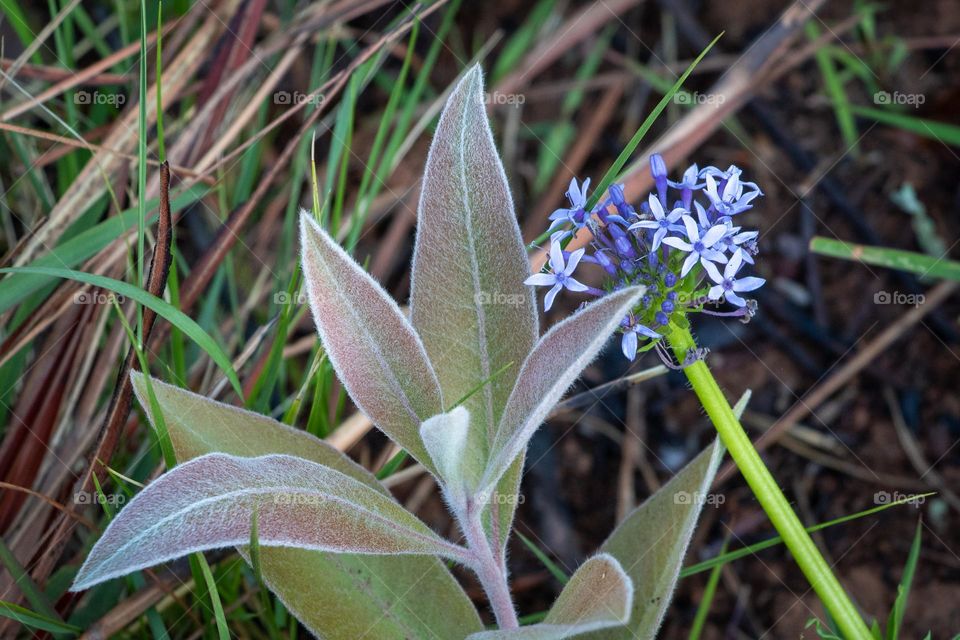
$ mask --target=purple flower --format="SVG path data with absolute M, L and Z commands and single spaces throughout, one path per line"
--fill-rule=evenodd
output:
M 682 266 L 680 277 L 685 277 L 698 260 L 705 266 L 709 261 L 727 263 L 727 258 L 719 251 L 713 248 L 726 231 L 726 226 L 722 224 L 717 224 L 705 230 L 701 238 L 699 227 L 689 215 L 682 216 L 688 243 L 676 237 L 668 237 L 664 239 L 663 243 L 689 253 Z
M 588 290 L 588 287 L 571 277 L 586 250 L 582 248 L 570 253 L 566 261 L 559 241 L 551 244 L 549 263 L 552 273 L 540 273 L 532 275 L 525 280 L 524 284 L 538 286 L 551 286 L 545 297 L 545 312 L 550 309 L 555 298 L 561 289 L 565 288 L 571 291 L 579 292 Z
M 756 277 L 736 278 L 736 275 L 743 263 L 742 252 L 738 250 L 725 266 L 723 274 L 719 272 L 718 268 L 712 263 L 706 262 L 704 266 L 710 278 L 716 284 L 709 289 L 708 298 L 712 300 L 718 300 L 723 296 L 727 302 L 739 307 L 746 307 L 746 301 L 736 294 L 756 290 L 765 283 L 765 279 Z
M 654 230 L 653 241 L 651 246 L 652 250 L 656 251 L 667 234 L 671 231 L 680 229 L 679 225 L 676 224 L 686 212 L 681 208 L 675 208 L 667 215 L 659 200 L 650 194 L 648 200 L 649 206 L 655 220 L 645 220 L 634 224 L 629 227 L 630 230 L 641 228 Z
M 744 184 L 739 180 L 740 171 L 734 167 L 730 167 L 737 170 L 723 183 L 721 191 L 713 174 L 707 174 L 705 178 L 705 193 L 720 216 L 732 216 L 752 208 L 751 202 L 762 193 L 757 189 L 744 194 Z
M 638 324 L 633 324 L 624 329 L 621 344 L 621 348 L 624 354 L 629 360 L 633 361 L 636 356 L 638 345 L 638 334 L 653 339 L 658 339 L 663 336 L 645 326 Z
M 746 243 L 752 243 L 758 236 L 758 231 L 750 231 L 740 232 L 741 227 L 731 225 L 728 220 L 727 225 L 727 229 L 724 235 L 720 240 L 717 246 L 731 255 L 740 252 L 743 256 L 743 261 L 749 264 L 754 264 L 753 256 L 744 247 L 740 247 Z
M 582 186 L 578 186 L 575 176 L 570 182 L 566 196 L 571 204 L 570 208 L 561 208 L 554 211 L 549 217 L 552 222 L 547 231 L 551 231 L 568 222 L 572 223 L 575 229 L 579 229 L 585 225 L 587 216 L 585 208 L 587 201 L 587 193 L 590 183 L 590 177 L 583 181 Z M 554 241 L 560 240 L 573 232 L 566 230 L 558 230 L 550 237 Z
M 703 184 L 699 182 L 700 176 L 700 171 L 697 164 L 692 164 L 684 172 L 680 181 L 678 182 L 668 180 L 668 184 L 675 189 L 682 189 L 697 190 L 703 188 Z

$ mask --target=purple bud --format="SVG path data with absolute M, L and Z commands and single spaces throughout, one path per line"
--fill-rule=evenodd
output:
M 677 279 L 676 273 L 669 272 L 664 275 L 664 283 L 666 287 L 671 288 L 676 285 Z
M 651 300 L 650 296 L 646 295 L 644 295 L 641 299 L 640 301 L 642 306 L 645 308 L 649 307 Z
M 664 160 L 660 154 L 652 154 L 650 157 L 651 174 L 654 179 L 659 198 L 665 209 L 667 205 L 667 189 L 668 185 L 667 176 L 667 169 Z
M 656 179 L 662 178 L 666 178 L 667 174 L 667 169 L 661 154 L 655 153 L 650 156 L 651 175 Z
M 661 303 L 661 309 L 664 313 L 669 314 L 673 312 L 675 308 L 674 304 L 671 300 L 667 299 Z
M 661 311 L 658 311 L 654 317 L 656 321 L 659 325 L 664 326 L 669 323 L 669 319 L 667 315 Z
M 677 297 L 677 292 L 675 291 L 669 291 L 667 294 L 666 298 L 671 301 L 675 301 Z

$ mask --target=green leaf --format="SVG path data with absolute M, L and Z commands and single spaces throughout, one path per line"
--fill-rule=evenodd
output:
M 626 640 L 654 638 L 669 604 L 686 550 L 723 454 L 723 446 L 716 441 L 629 515 L 615 530 L 601 547 L 601 551 L 609 554 L 618 559 L 633 582 L 635 590 L 632 614 L 626 628 L 599 632 L 585 637 L 609 640 Z
M 879 123 L 893 126 L 948 145 L 960 146 L 960 126 L 916 117 L 893 111 L 850 105 L 849 108 L 854 114 L 874 120 Z
M 307 551 L 299 549 L 260 546 L 260 563 L 264 582 L 308 629 L 318 636 L 330 640 L 353 640 L 358 637 L 396 640 L 421 637 L 457 640 L 483 628 L 477 611 L 444 563 L 435 558 L 422 556 L 361 556 Z M 215 451 L 242 456 L 256 456 L 278 453 L 296 455 L 335 469 L 389 496 L 389 492 L 367 471 L 322 440 L 256 413 L 218 402 L 154 379 L 152 384 L 178 458 L 184 460 Z M 145 390 L 141 374 L 134 374 L 134 387 L 143 404 Z M 249 560 L 247 550 L 239 549 Z
M 470 635 L 467 640 L 561 640 L 592 631 L 625 625 L 630 616 L 634 595 L 633 585 L 618 561 L 608 554 L 599 554 L 586 561 L 573 575 L 542 622 L 512 631 L 488 631 Z
M 82 631 L 79 627 L 73 626 L 39 614 L 13 603 L 4 601 L 0 601 L 0 616 L 6 617 L 14 620 L 28 628 L 43 631 L 48 631 L 54 633 L 76 635 Z
M 225 374 L 239 396 L 243 398 L 243 391 L 231 361 L 216 342 L 193 320 L 181 311 L 163 300 L 132 284 L 104 276 L 67 269 L 43 267 L 0 268 L 0 273 L 22 273 L 48 276 L 72 280 L 92 285 L 130 298 L 152 310 L 165 319 L 190 338 L 209 355 Z
M 304 211 L 301 215 L 301 241 L 304 279 L 316 325 L 329 358 L 353 401 L 378 427 L 431 471 L 437 473 L 419 435 L 420 424 L 443 410 L 440 386 L 420 338 L 389 294 L 324 231 Z
M 482 71 L 473 66 L 453 90 L 442 113 L 426 163 L 418 211 L 418 228 L 413 260 L 411 290 L 411 321 L 422 339 L 447 403 L 466 396 L 480 385 L 480 389 L 464 402 L 476 427 L 470 430 L 470 450 L 484 460 L 520 368 L 508 363 L 523 363 L 538 338 L 538 321 L 532 289 L 522 285 L 530 270 L 522 240 L 511 194 L 486 115 Z M 512 520 L 516 500 L 491 500 L 491 537 L 503 548 Z M 516 456 L 511 473 L 498 487 L 499 493 L 510 496 L 516 494 L 523 456 Z M 502 375 L 493 374 L 507 367 Z
M 594 358 L 627 313 L 637 302 L 644 292 L 645 287 L 630 287 L 604 297 L 589 304 L 585 308 L 554 326 L 538 342 L 524 363 L 499 425 L 481 485 L 484 491 L 499 481 L 515 459 L 525 451 L 530 438 L 569 387 Z
M 886 631 L 886 640 L 898 640 L 912 584 L 920 554 L 922 531 L 922 522 L 918 522 L 915 534 L 908 556 L 900 583 L 897 590 L 897 596 L 889 616 Z
M 937 277 L 960 282 L 960 262 L 932 257 L 916 252 L 854 244 L 819 236 L 811 239 L 810 248 L 814 253 L 913 273 L 922 276 Z
M 115 517 L 91 551 L 77 575 L 72 590 L 79 591 L 110 579 L 199 551 L 249 544 L 253 511 L 258 510 L 258 542 L 262 547 L 279 546 L 329 552 L 380 555 L 414 554 L 443 556 L 464 563 L 465 550 L 443 539 L 389 496 L 332 468 L 296 456 L 273 454 L 251 458 L 212 452 L 181 464 L 148 485 Z
M 47 254 L 39 257 L 26 266 L 31 267 L 55 267 L 72 268 L 94 255 L 108 244 L 130 229 L 137 220 L 137 209 L 129 209 L 94 226 L 65 241 Z M 14 274 L 0 282 L 0 313 L 4 312 L 56 278 L 56 277 L 22 273 Z M 206 192 L 206 188 L 195 186 L 182 193 L 171 201 L 171 212 L 175 213 L 198 200 Z M 148 208 L 156 207 L 159 200 L 147 201 Z

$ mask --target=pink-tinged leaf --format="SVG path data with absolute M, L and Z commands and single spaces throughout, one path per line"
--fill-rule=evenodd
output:
M 324 441 L 302 430 L 293 428 L 269 417 L 211 399 L 151 377 L 150 383 L 162 414 L 178 461 L 181 462 L 210 453 L 223 453 L 244 457 L 255 457 L 273 454 L 284 454 L 300 457 L 334 469 L 355 479 L 386 495 L 391 495 L 373 474 Z M 141 372 L 131 371 L 131 378 L 136 396 L 151 422 L 155 423 L 147 393 L 145 376 Z
M 530 438 L 565 392 L 597 354 L 612 333 L 643 293 L 644 287 L 631 287 L 608 295 L 593 302 L 580 311 L 554 326 L 541 338 L 524 363 L 501 420 L 481 486 L 488 487 L 498 482 L 513 462 L 525 449 Z
M 533 290 L 522 284 L 530 269 L 515 213 L 512 197 L 486 114 L 482 71 L 478 65 L 466 72 L 449 97 L 440 118 L 425 166 L 418 212 L 418 224 L 411 279 L 411 319 L 423 342 L 438 376 L 445 399 L 452 403 L 473 392 L 465 403 L 475 427 L 470 430 L 470 450 L 484 461 L 493 439 L 497 425 L 520 368 L 540 334 Z M 504 549 L 517 501 L 490 502 L 484 518 L 492 540 Z M 518 456 L 510 475 L 497 489 L 511 498 L 518 489 L 523 460 Z
M 561 640 L 593 631 L 615 627 L 621 627 L 628 622 L 633 604 L 633 584 L 617 560 L 608 554 L 600 554 L 591 558 L 578 568 L 542 622 L 513 631 L 491 631 L 475 633 L 467 640 Z
M 360 637 L 394 640 L 421 637 L 458 640 L 483 627 L 475 607 L 444 563 L 436 557 L 407 555 L 392 556 L 331 553 L 287 547 L 260 547 L 260 564 L 264 582 L 314 635 L 328 640 L 354 640 Z M 388 496 L 388 492 L 372 474 L 320 439 L 261 415 L 219 402 L 151 378 L 152 385 L 179 461 L 215 452 L 251 457 L 273 454 L 298 456 L 338 470 Z M 142 373 L 132 373 L 135 391 L 152 421 Z M 247 558 L 244 546 L 239 551 Z
M 703 506 L 708 500 L 708 493 L 723 454 L 723 447 L 719 442 L 715 442 L 684 468 L 671 480 L 636 509 L 619 525 L 600 549 L 619 559 L 624 565 L 635 586 L 635 598 L 633 610 L 629 623 L 624 628 L 607 630 L 586 636 L 594 640 L 632 640 L 636 638 L 652 640 L 656 636 L 673 594 L 685 554 Z
M 368 554 L 431 554 L 463 561 L 463 549 L 440 538 L 423 523 L 389 497 L 336 470 L 295 456 L 279 455 L 245 458 L 222 454 L 207 454 L 176 467 L 142 490 L 112 521 L 77 574 L 72 590 L 82 590 L 100 582 L 198 551 L 248 544 L 253 513 L 257 510 L 259 542 L 262 547 L 279 546 L 333 552 Z
M 426 164 L 418 212 L 418 228 L 412 269 L 411 320 L 420 334 L 448 401 L 453 402 L 476 390 L 464 404 L 488 440 L 482 443 L 484 452 L 492 437 L 520 367 L 536 340 L 538 329 L 532 289 L 522 284 L 530 272 L 510 192 L 485 111 L 482 70 L 476 66 L 467 72 L 452 92 L 441 115 Z
M 354 402 L 377 426 L 431 471 L 435 473 L 435 468 L 419 436 L 419 424 L 443 410 L 440 387 L 422 342 L 395 302 L 306 212 L 301 212 L 301 242 L 304 279 L 316 325 L 331 362 Z

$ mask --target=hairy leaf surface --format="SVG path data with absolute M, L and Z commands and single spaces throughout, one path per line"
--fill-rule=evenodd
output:
M 633 611 L 627 627 L 599 632 L 587 637 L 607 640 L 650 639 L 654 638 L 669 604 L 685 554 L 723 453 L 723 446 L 716 441 L 627 517 L 602 546 L 601 550 L 617 558 L 633 581 L 635 592 Z
M 456 559 L 460 555 L 455 546 L 440 538 L 413 515 L 390 498 L 343 473 L 305 459 L 279 454 L 249 459 L 215 452 L 179 465 L 146 487 L 115 517 L 92 550 L 76 578 L 74 590 L 82 590 L 100 582 L 197 551 L 248 544 L 254 509 L 258 514 L 258 533 L 261 546 L 284 546 L 325 551 L 369 554 L 434 554 Z
M 442 399 L 439 384 L 420 339 L 395 302 L 307 213 L 301 213 L 301 243 L 305 285 L 316 325 L 332 364 L 354 402 L 382 430 L 432 472 L 435 468 L 417 432 L 421 423 L 442 411 Z
M 589 559 L 575 572 L 542 622 L 513 631 L 490 631 L 470 635 L 469 640 L 561 640 L 591 631 L 624 625 L 629 619 L 633 601 L 633 585 L 618 561 L 608 554 L 600 554 Z
M 515 458 L 524 451 L 530 438 L 565 392 L 595 356 L 629 310 L 636 304 L 644 289 L 640 287 L 631 287 L 603 297 L 551 328 L 539 341 L 524 363 L 515 387 L 509 399 L 498 429 L 482 485 L 488 486 L 499 481 Z
M 284 547 L 260 547 L 260 562 L 264 581 L 292 613 L 317 636 L 329 640 L 354 640 L 359 637 L 393 640 L 422 637 L 456 640 L 483 628 L 477 611 L 445 564 L 435 557 L 338 554 Z M 218 451 L 240 456 L 259 456 L 277 453 L 296 455 L 336 469 L 389 496 L 372 474 L 320 439 L 265 417 L 153 379 L 151 381 L 179 461 Z M 134 389 L 149 414 L 143 375 L 134 372 Z M 239 549 L 246 556 L 245 547 Z
M 484 460 L 521 365 L 538 339 L 538 320 L 533 291 L 522 283 L 529 274 L 529 265 L 515 213 L 513 201 L 485 110 L 482 70 L 477 66 L 467 72 L 452 92 L 443 111 L 427 158 L 418 210 L 418 226 L 412 269 L 411 294 L 411 319 L 423 341 L 448 403 L 473 393 L 464 404 L 477 428 L 470 429 L 470 450 Z M 493 537 L 503 549 L 512 522 L 523 458 L 517 455 L 510 475 L 497 489 L 509 499 L 490 502 L 485 519 Z

